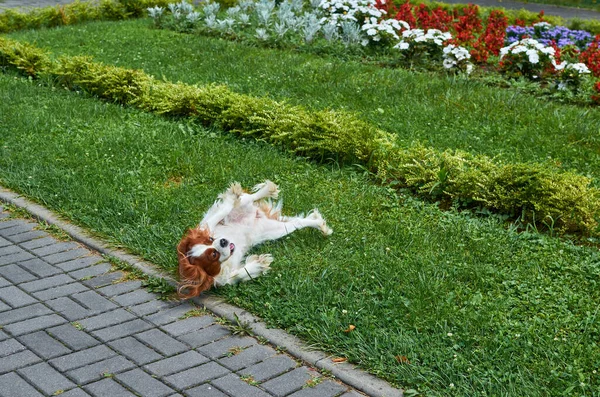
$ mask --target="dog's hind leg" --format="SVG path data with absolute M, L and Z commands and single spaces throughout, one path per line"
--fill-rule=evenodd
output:
M 326 236 L 331 235 L 333 231 L 327 226 L 326 222 L 320 213 L 315 209 L 307 217 L 282 217 L 281 220 L 264 219 L 261 223 L 259 228 L 254 235 L 255 240 L 252 244 L 258 244 L 262 242 L 278 239 L 294 232 L 294 231 L 308 227 L 318 229 Z

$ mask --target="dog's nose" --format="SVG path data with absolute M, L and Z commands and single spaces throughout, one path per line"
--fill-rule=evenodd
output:
M 219 241 L 220 246 L 224 248 L 228 246 L 229 244 L 228 240 L 223 238 Z

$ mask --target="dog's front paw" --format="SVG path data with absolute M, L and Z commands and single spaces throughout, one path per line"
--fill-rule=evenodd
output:
M 257 260 L 264 268 L 268 268 L 273 261 L 273 258 L 271 254 L 263 254 L 259 255 Z

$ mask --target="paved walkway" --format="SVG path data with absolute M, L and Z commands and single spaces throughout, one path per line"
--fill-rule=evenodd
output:
M 560 16 L 564 18 L 600 19 L 600 12 L 592 10 L 579 8 L 548 5 L 532 3 L 527 3 L 515 1 L 495 0 L 444 0 L 444 2 L 451 3 L 461 3 L 465 4 L 470 3 L 488 7 L 502 7 L 508 9 L 524 9 L 538 13 L 542 10 L 548 15 L 553 15 Z M 0 0 L 0 11 L 2 8 L 31 7 L 40 7 L 51 6 L 59 4 L 67 4 L 74 0 Z
M 298 397 L 357 397 L 362 395 L 343 384 L 324 377 L 317 371 L 253 337 L 234 336 L 215 316 L 201 312 L 189 302 L 167 302 L 142 289 L 140 281 L 122 281 L 123 272 L 111 272 L 111 266 L 102 257 L 77 243 L 60 241 L 43 231 L 37 229 L 38 223 L 13 218 L 0 206 L 0 397 L 28 397 L 60 395 L 64 397 L 95 396 L 119 397 L 132 396 L 275 397 L 291 396 Z

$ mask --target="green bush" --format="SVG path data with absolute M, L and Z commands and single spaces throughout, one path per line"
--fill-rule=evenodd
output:
M 403 148 L 395 146 L 392 135 L 367 124 L 351 113 L 327 110 L 315 112 L 267 98 L 259 98 L 233 92 L 226 87 L 217 85 L 198 86 L 159 81 L 143 72 L 93 62 L 90 57 L 63 57 L 52 63 L 44 52 L 34 47 L 0 37 L 0 66 L 16 69 L 30 76 L 46 76 L 52 81 L 68 88 L 81 90 L 110 101 L 169 116 L 190 117 L 205 125 L 216 125 L 225 130 L 243 136 L 249 136 L 281 147 L 288 151 L 320 161 L 334 160 L 346 164 L 359 164 L 377 176 L 379 180 L 396 187 L 408 189 L 423 197 L 460 208 L 474 208 L 479 207 L 509 215 L 526 223 L 545 226 L 557 232 L 599 236 L 600 202 L 600 190 L 591 186 L 592 179 L 542 164 L 501 164 L 485 156 L 476 156 L 460 151 L 439 151 L 419 145 Z
M 6 10 L 0 14 L 0 33 L 6 33 L 19 30 L 68 25 L 94 20 L 120 20 L 130 18 L 136 18 L 145 15 L 146 8 L 154 6 L 166 6 L 176 0 L 108 0 L 81 2 L 77 0 L 73 3 L 34 9 L 27 12 L 23 12 L 11 9 Z

